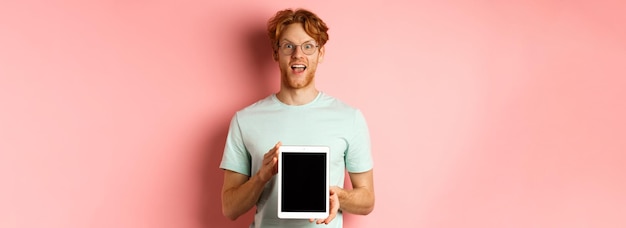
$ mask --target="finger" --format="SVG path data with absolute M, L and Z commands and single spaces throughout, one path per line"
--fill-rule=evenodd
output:
M 277 172 L 277 166 L 279 150 L 277 149 L 283 144 L 279 141 L 275 146 L 272 153 L 269 153 L 272 161 L 272 164 L 276 170 Z
M 280 141 L 276 143 L 268 152 L 264 154 L 264 157 L 268 157 L 272 156 L 277 153 L 278 148 L 283 144 Z
M 279 148 L 282 144 L 282 142 L 278 141 L 280 142 L 276 143 L 274 147 L 269 151 L 271 155 L 273 155 L 277 156 L 278 154 Z
M 315 222 L 316 224 L 320 224 L 324 223 L 324 220 L 322 219 L 316 219 L 310 218 L 309 221 L 311 223 Z
M 263 161 L 263 165 L 269 165 L 273 160 L 274 159 L 268 156 L 264 158 Z
M 277 151 L 272 151 L 275 149 L 273 149 L 264 154 L 263 160 L 263 164 L 269 164 L 273 159 L 277 159 L 278 157 Z
M 333 210 L 331 210 L 331 212 L 327 218 L 323 220 L 323 223 L 328 224 L 336 217 L 337 212 Z
M 266 164 L 270 162 L 268 161 L 271 161 L 272 156 L 271 152 L 269 152 L 265 154 L 263 158 L 263 164 Z
M 328 217 L 323 221 L 323 223 L 328 224 L 335 218 L 338 212 L 339 203 L 338 200 L 336 193 L 336 190 L 332 189 L 331 188 L 329 192 L 330 194 L 329 200 L 330 202 L 330 213 Z
M 336 216 L 336 213 L 331 213 L 328 218 L 327 217 L 324 221 L 325 224 L 329 224 Z
M 277 174 L 278 172 L 278 158 L 274 158 L 272 161 L 273 169 L 272 169 L 274 174 Z
M 262 168 L 265 169 L 270 170 L 274 173 L 276 173 L 278 169 L 277 160 L 277 158 L 273 158 L 265 160 Z
M 276 143 L 270 151 L 274 151 L 278 149 L 281 145 L 281 142 L 280 141 Z
M 273 147 L 272 149 L 271 149 L 266 153 L 264 154 L 264 158 L 268 158 L 273 156 L 275 155 L 275 151 Z

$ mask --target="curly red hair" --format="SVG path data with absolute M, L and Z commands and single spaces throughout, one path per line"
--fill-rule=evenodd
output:
M 267 26 L 267 30 L 273 50 L 273 55 L 275 60 L 278 60 L 278 40 L 281 37 L 282 33 L 286 26 L 295 23 L 301 23 L 304 27 L 305 32 L 315 40 L 317 44 L 322 48 L 329 39 L 328 32 L 327 34 L 328 29 L 327 25 L 315 14 L 310 11 L 303 9 L 286 9 L 277 12 L 273 17 L 269 19 Z

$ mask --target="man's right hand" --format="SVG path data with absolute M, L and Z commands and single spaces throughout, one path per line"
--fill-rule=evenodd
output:
M 266 182 L 268 182 L 273 176 L 277 174 L 278 170 L 278 148 L 283 144 L 279 141 L 276 145 L 265 154 L 263 160 L 262 165 L 257 174 L 261 181 Z

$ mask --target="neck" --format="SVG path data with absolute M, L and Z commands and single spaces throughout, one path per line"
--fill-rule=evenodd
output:
M 279 100 L 285 104 L 290 105 L 303 105 L 307 104 L 311 102 L 318 96 L 319 92 L 316 88 L 312 87 L 313 88 L 293 89 L 287 89 L 283 88 L 275 95 Z

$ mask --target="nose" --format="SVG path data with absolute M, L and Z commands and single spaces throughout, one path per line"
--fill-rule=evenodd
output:
M 304 54 L 300 45 L 297 45 L 294 49 L 294 50 L 291 56 L 293 57 L 291 58 L 296 58 L 296 59 L 301 57 L 305 55 Z

